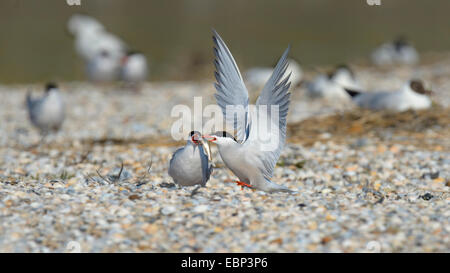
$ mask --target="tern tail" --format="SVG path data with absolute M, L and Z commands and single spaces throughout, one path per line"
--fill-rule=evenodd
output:
M 361 92 L 359 91 L 354 90 L 345 88 L 344 89 L 347 93 L 349 95 L 353 98 L 361 94 Z
M 260 185 L 255 186 L 255 188 L 271 193 L 279 192 L 296 193 L 296 191 L 294 191 L 284 186 L 276 184 L 271 181 L 266 179 L 263 183 L 257 183 Z

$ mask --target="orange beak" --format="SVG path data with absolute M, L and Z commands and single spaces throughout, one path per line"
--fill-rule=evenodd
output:
M 217 138 L 213 136 L 212 136 L 206 134 L 206 135 L 201 136 L 208 141 L 211 142 L 213 142 L 217 140 Z

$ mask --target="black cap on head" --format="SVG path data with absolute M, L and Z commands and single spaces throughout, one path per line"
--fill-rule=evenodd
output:
M 191 131 L 189 134 L 189 141 L 191 141 L 195 143 L 196 144 L 198 144 L 198 142 L 201 138 L 202 136 L 200 132 L 196 131 Z M 193 136 L 198 135 L 195 137 Z
M 327 76 L 330 81 L 334 76 L 336 71 L 331 71 L 327 73 Z
M 218 131 L 214 133 L 215 136 L 222 137 L 230 138 L 237 142 L 237 141 L 234 136 L 229 133 L 225 131 Z
M 349 71 L 350 75 L 353 77 L 354 77 L 354 73 L 352 69 L 346 64 L 341 64 L 336 67 L 336 71 L 340 69 L 344 69 L 348 71 Z
M 336 70 L 341 69 L 346 69 L 351 71 L 350 67 L 346 64 L 340 64 L 336 66 Z
M 405 36 L 400 36 L 396 38 L 393 43 L 395 48 L 397 51 L 402 49 L 404 47 L 408 45 L 409 44 Z
M 58 88 L 56 83 L 52 82 L 50 82 L 46 84 L 45 90 L 48 91 L 51 89 L 53 89 Z
M 420 80 L 415 79 L 410 81 L 410 87 L 413 91 L 417 93 L 422 94 L 428 95 L 432 93 L 430 90 L 426 90 L 424 86 L 422 81 Z

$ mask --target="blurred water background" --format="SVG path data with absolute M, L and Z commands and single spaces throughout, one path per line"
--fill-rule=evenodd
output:
M 199 79 L 201 67 L 212 62 L 211 28 L 216 28 L 229 45 L 240 66 L 272 65 L 288 44 L 292 45 L 291 55 L 306 65 L 334 64 L 367 57 L 374 47 L 401 34 L 406 36 L 421 52 L 441 52 L 450 50 L 450 20 L 448 14 L 450 7 L 450 0 L 381 0 L 381 6 L 369 6 L 365 0 L 299 0 L 295 1 L 281 0 L 170 0 L 81 0 L 81 6 L 69 6 L 65 0 L 32 1 L 28 0 L 0 0 L 0 83 L 30 83 L 51 80 L 64 81 L 81 80 L 85 79 L 83 63 L 74 51 L 72 37 L 65 31 L 67 19 L 74 13 L 86 13 L 100 20 L 108 30 L 125 40 L 131 47 L 144 52 L 151 62 L 151 81 Z M 212 78 L 212 70 L 208 75 Z

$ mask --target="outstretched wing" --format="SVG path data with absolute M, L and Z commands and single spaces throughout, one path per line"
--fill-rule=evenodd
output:
M 287 57 L 290 49 L 290 45 L 282 55 L 271 76 L 265 85 L 257 101 L 255 110 L 257 119 L 252 121 L 252 127 L 249 138 L 249 145 L 256 146 L 260 152 L 258 156 L 261 161 L 260 168 L 261 171 L 268 180 L 272 177 L 274 168 L 285 143 L 286 135 L 287 116 L 290 102 L 290 93 L 288 92 L 290 85 L 289 79 L 290 75 L 285 75 L 288 66 Z M 250 114 L 255 117 L 253 113 Z
M 249 101 L 248 92 L 245 86 L 243 79 L 234 59 L 232 55 L 224 42 L 217 32 L 213 30 L 214 35 L 213 38 L 215 45 L 214 49 L 215 59 L 214 63 L 216 68 L 215 75 L 216 80 L 215 87 L 217 91 L 215 95 L 217 103 L 221 108 L 227 123 L 233 124 L 235 130 L 237 135 L 237 140 L 242 143 L 248 138 L 249 126 L 248 105 Z M 234 107 L 232 112 L 227 112 L 227 106 Z

